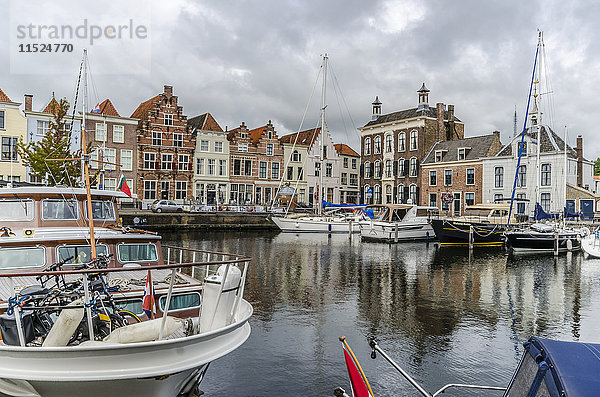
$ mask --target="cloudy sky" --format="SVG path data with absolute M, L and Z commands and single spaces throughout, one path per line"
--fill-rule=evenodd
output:
M 585 156 L 593 160 L 600 155 L 600 139 L 594 139 L 600 75 L 597 71 L 600 61 L 598 20 L 600 4 L 594 2 L 445 0 L 425 1 L 367 1 L 349 0 L 324 1 L 276 0 L 248 1 L 194 1 L 190 0 L 97 2 L 64 1 L 44 2 L 36 0 L 25 2 L 1 1 L 0 14 L 11 21 L 0 26 L 0 87 L 11 99 L 22 102 L 24 93 L 34 94 L 34 108 L 43 108 L 51 93 L 71 99 L 74 92 L 82 46 L 77 44 L 72 54 L 25 58 L 16 47 L 29 41 L 17 38 L 15 30 L 19 24 L 81 23 L 83 18 L 90 18 L 91 23 L 105 24 L 125 19 L 148 25 L 148 39 L 129 48 L 125 42 L 98 42 L 88 46 L 93 85 L 90 91 L 91 103 L 109 97 L 122 115 L 130 115 L 138 104 L 162 91 L 163 84 L 172 84 L 187 117 L 210 111 L 223 127 L 235 128 L 243 121 L 252 128 L 272 120 L 280 135 L 297 130 L 317 77 L 323 52 L 329 53 L 331 70 L 328 88 L 327 120 L 336 141 L 348 143 L 358 149 L 357 128 L 370 120 L 372 100 L 378 94 L 385 113 L 417 106 L 417 90 L 424 81 L 430 90 L 430 103 L 455 104 L 457 116 L 464 121 L 467 137 L 500 130 L 504 143 L 512 134 L 515 105 L 522 129 L 538 29 L 544 30 L 547 64 L 554 106 L 545 111 L 558 134 L 567 126 L 572 145 L 578 133 L 584 136 Z M 316 89 L 304 126 L 310 129 L 319 118 L 320 86 Z

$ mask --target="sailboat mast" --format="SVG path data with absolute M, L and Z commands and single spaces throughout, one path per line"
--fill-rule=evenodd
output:
M 540 203 L 540 186 L 541 174 L 540 163 L 541 141 L 541 132 L 542 124 L 541 115 L 539 109 L 539 97 L 541 93 L 540 79 L 541 75 L 542 65 L 541 66 L 542 60 L 541 51 L 539 51 L 542 47 L 543 39 L 542 33 L 540 30 L 538 37 L 538 52 L 539 62 L 537 72 L 537 83 L 536 88 L 534 94 L 534 101 L 536 114 L 537 144 L 536 169 L 537 180 L 536 187 L 536 203 Z
M 564 139 L 564 201 L 565 207 L 566 209 L 567 195 L 567 188 L 568 168 L 567 147 L 567 126 L 565 126 Z
M 86 117 L 87 107 L 86 109 L 87 87 L 87 50 L 84 50 L 83 78 L 84 82 L 83 103 L 83 113 L 81 131 L 81 139 L 82 161 L 84 182 L 86 187 L 87 207 L 90 236 L 91 254 L 93 260 L 97 257 L 95 239 L 91 197 L 89 170 L 89 166 L 85 133 Z
M 318 197 L 318 206 L 319 214 L 323 214 L 323 198 L 324 194 L 323 187 L 324 157 L 324 149 L 323 145 L 324 141 L 323 136 L 325 129 L 325 119 L 326 97 L 326 85 L 327 67 L 327 63 L 328 55 L 325 53 L 323 56 L 323 71 L 322 94 L 321 121 L 321 129 L 319 135 L 320 164 L 319 180 Z

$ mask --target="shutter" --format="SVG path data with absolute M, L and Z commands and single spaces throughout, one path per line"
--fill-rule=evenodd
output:
M 372 178 L 374 177 L 374 163 L 370 163 L 369 166 L 370 170 L 369 174 L 371 179 Z
M 156 170 L 160 169 L 160 159 L 159 161 L 157 156 L 157 160 L 155 162 L 155 169 L 158 169 Z
M 401 175 L 405 176 L 408 175 L 409 169 L 410 164 L 408 159 L 404 160 L 404 165 L 403 174 Z
M 395 160 L 393 163 L 393 176 L 397 176 L 398 174 L 398 164 Z
M 416 175 L 420 174 L 419 173 L 419 159 L 416 159 L 416 168 L 415 166 Z
M 397 202 L 397 186 L 394 186 L 393 189 L 393 203 L 396 204 Z
M 407 201 L 409 197 L 409 186 L 405 186 L 403 187 L 404 191 L 402 203 L 407 203 Z
M 413 204 L 419 205 L 420 201 L 420 189 L 417 185 L 416 194 L 416 203 Z
M 364 164 L 361 164 L 360 167 L 360 176 L 361 178 L 364 177 Z
M 383 161 L 381 161 L 379 165 L 379 173 L 380 177 L 383 177 L 384 173 L 383 175 Z

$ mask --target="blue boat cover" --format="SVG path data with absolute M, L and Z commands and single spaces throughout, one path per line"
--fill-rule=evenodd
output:
M 322 200 L 322 204 L 323 208 L 333 207 L 334 208 L 362 208 L 366 207 L 366 205 L 354 204 L 337 204 L 331 203 L 325 200 Z
M 536 203 L 534 213 L 534 220 L 551 219 L 559 219 L 561 214 L 557 213 L 546 213 L 542 207 L 539 203 Z
M 535 337 L 531 337 L 525 345 L 528 352 L 534 357 L 539 356 L 550 365 L 550 372 L 560 396 L 577 397 L 600 395 L 600 344 L 560 341 Z M 546 377 L 546 384 L 550 378 Z

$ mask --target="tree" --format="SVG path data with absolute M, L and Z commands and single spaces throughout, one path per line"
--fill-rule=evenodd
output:
M 594 166 L 594 175 L 600 175 L 600 157 L 596 159 Z
M 17 150 L 22 159 L 24 165 L 30 168 L 30 175 L 45 181 L 48 186 L 60 185 L 71 186 L 77 186 L 81 184 L 81 162 L 75 160 L 53 161 L 46 161 L 50 159 L 62 159 L 81 158 L 81 150 L 71 153 L 71 141 L 70 132 L 66 127 L 65 118 L 70 107 L 68 100 L 64 98 L 57 101 L 53 99 L 49 107 L 54 117 L 50 120 L 49 130 L 40 141 L 36 142 L 25 143 L 21 138 L 17 146 Z

